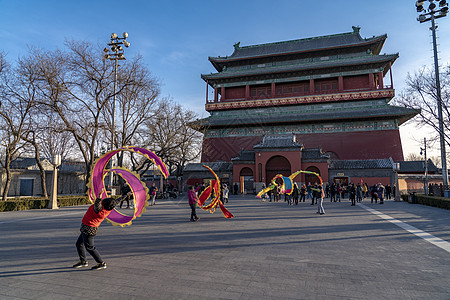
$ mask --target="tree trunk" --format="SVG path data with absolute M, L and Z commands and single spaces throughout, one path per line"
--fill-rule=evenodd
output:
M 11 160 L 9 156 L 7 156 L 5 160 L 5 161 L 6 181 L 2 195 L 2 200 L 5 201 L 7 200 L 7 197 L 11 182 L 11 177 L 10 164 L 10 160 Z

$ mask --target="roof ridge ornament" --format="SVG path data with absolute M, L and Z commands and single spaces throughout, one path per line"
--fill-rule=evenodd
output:
M 235 50 L 238 50 L 240 47 L 240 42 L 238 42 L 233 45 Z
M 352 26 L 353 32 L 354 33 L 359 33 L 361 28 L 362 27 L 356 26 Z

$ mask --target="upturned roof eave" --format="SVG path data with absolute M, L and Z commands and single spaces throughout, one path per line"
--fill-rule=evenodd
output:
M 271 74 L 289 73 L 301 71 L 304 72 L 310 70 L 326 69 L 333 67 L 346 67 L 358 65 L 363 64 L 359 61 L 355 62 L 347 62 L 339 65 L 333 66 L 327 65 L 319 66 L 312 64 L 306 68 L 298 68 L 273 70 L 273 67 L 265 68 L 263 72 L 256 73 L 244 73 L 236 74 L 232 72 L 224 74 L 218 73 L 205 74 L 201 74 L 201 78 L 205 81 L 210 80 L 218 80 L 228 78 L 250 76 L 257 76 Z M 379 56 L 376 57 L 385 58 L 379 60 L 362 62 L 364 64 L 375 64 L 385 62 L 390 62 L 393 64 L 399 56 L 399 53 L 392 54 Z
M 372 44 L 381 43 L 377 48 L 377 51 L 373 54 L 378 54 L 380 53 L 385 41 L 387 38 L 387 34 L 367 39 L 363 39 L 361 43 L 353 43 L 344 45 L 340 45 L 329 47 L 311 49 L 295 51 L 278 53 L 270 53 L 261 55 L 238 57 L 233 57 L 237 51 L 234 51 L 232 55 L 225 57 L 209 57 L 208 59 L 214 66 L 214 62 L 218 68 L 219 66 L 218 72 L 221 69 L 219 63 L 231 62 L 234 61 L 254 59 L 270 57 L 282 56 L 298 54 L 323 51 L 344 48 L 358 47 Z M 270 45 L 276 43 L 271 43 L 269 44 L 263 44 L 260 46 Z
M 319 116 L 316 118 L 307 119 L 303 120 L 296 120 L 292 119 L 292 116 L 276 120 L 274 119 L 270 120 L 266 119 L 263 120 L 259 119 L 252 122 L 240 119 L 239 121 L 244 121 L 237 124 L 232 122 L 209 123 L 209 119 L 210 117 L 198 120 L 196 124 L 200 128 L 204 129 L 209 128 L 219 128 L 225 126 L 241 125 L 243 126 L 264 125 L 270 125 L 286 123 L 291 123 L 300 124 L 305 123 L 324 122 L 328 122 L 348 120 L 358 120 L 377 119 L 390 118 L 388 119 L 399 118 L 399 125 L 404 123 L 418 114 L 418 112 L 412 110 L 407 112 L 401 113 L 383 114 L 371 116 L 358 116 L 332 117 L 325 119 Z M 200 123 L 204 122 L 204 124 Z

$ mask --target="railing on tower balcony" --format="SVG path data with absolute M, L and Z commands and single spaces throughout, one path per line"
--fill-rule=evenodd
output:
M 265 92 L 261 92 L 251 95 L 248 97 L 240 97 L 224 99 L 221 94 L 218 94 L 216 102 L 215 99 L 207 99 L 206 104 L 210 104 L 220 102 L 231 102 L 253 100 L 269 99 L 282 98 L 286 98 L 299 97 L 319 95 L 333 94 L 354 92 L 373 91 L 393 89 L 393 84 L 385 85 L 381 88 L 379 87 L 369 88 L 365 88 L 345 89 L 341 91 L 337 89 L 320 89 L 319 91 L 315 90 L 312 94 L 309 90 L 305 91 L 285 92 L 281 92 L 277 91 L 276 95 L 272 95 L 271 90 Z

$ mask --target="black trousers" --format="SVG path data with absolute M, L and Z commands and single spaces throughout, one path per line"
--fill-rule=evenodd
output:
M 191 220 L 197 219 L 196 210 L 196 204 L 189 204 L 191 208 Z
M 99 263 L 103 262 L 103 261 L 99 253 L 94 244 L 94 236 L 89 236 L 82 233 L 81 233 L 76 243 L 76 246 L 78 254 L 80 258 L 80 261 L 87 261 L 86 256 L 85 250 L 92 256 L 97 263 Z

